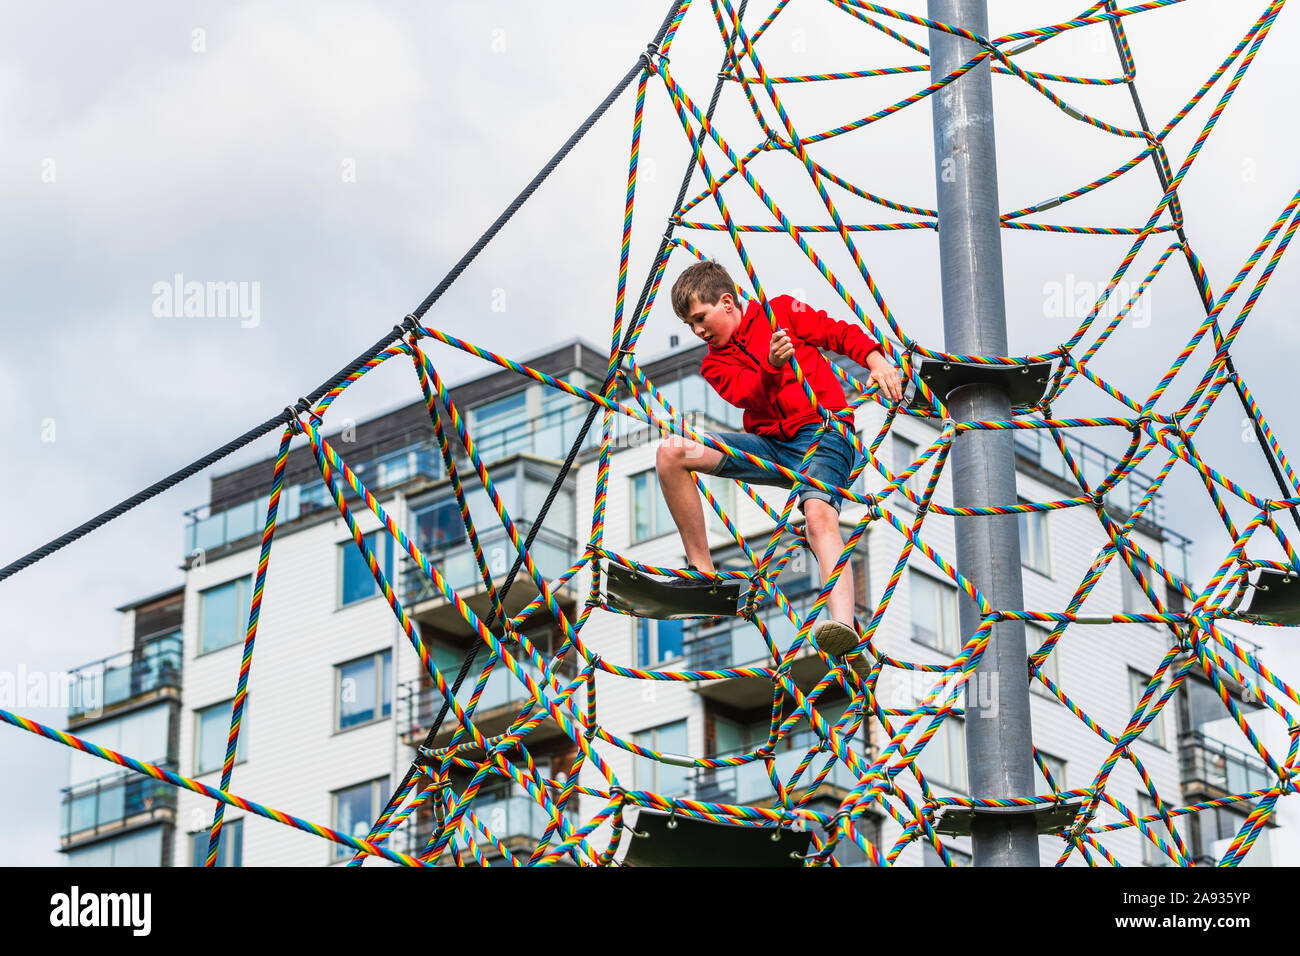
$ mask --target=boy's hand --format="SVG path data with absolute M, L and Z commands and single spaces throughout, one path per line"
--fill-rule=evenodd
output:
M 899 370 L 891 364 L 882 351 L 874 351 L 868 356 L 867 365 L 870 372 L 867 384 L 874 384 L 878 385 L 882 393 L 892 401 L 901 401 L 904 391 Z
M 779 368 L 785 365 L 794 354 L 794 345 L 785 329 L 778 328 L 774 333 L 771 339 L 768 358 L 770 363 L 775 367 Z

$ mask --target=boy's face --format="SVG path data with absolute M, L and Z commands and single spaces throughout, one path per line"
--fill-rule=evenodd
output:
M 719 349 L 725 346 L 739 325 L 742 316 L 733 296 L 728 293 L 723 293 L 716 304 L 702 303 L 698 296 L 692 297 L 690 308 L 684 321 L 695 335 L 715 349 Z

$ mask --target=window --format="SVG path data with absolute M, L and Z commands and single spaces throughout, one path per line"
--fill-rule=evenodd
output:
M 923 848 L 924 866 L 931 867 L 942 867 L 946 865 L 938 853 L 928 841 L 923 839 L 918 841 Z M 972 855 L 965 851 L 957 849 L 945 842 L 945 846 L 954 867 L 972 867 Z
M 224 819 L 220 837 L 215 867 L 242 867 L 242 842 L 243 818 L 234 820 Z M 209 832 L 207 829 L 191 834 L 191 865 L 195 867 L 204 867 L 209 843 Z
M 471 413 L 474 422 L 475 430 L 484 434 L 527 420 L 527 390 L 522 390 L 513 394 L 473 408 Z
M 335 732 L 385 719 L 391 715 L 391 649 L 335 666 Z
M 360 839 L 366 839 L 387 798 L 388 780 L 387 776 L 334 792 L 332 818 L 333 828 L 339 832 Z M 330 862 L 349 859 L 356 853 L 353 849 L 341 844 L 332 844 Z
M 679 620 L 654 620 L 643 618 L 637 618 L 637 651 L 638 667 L 654 667 L 663 662 L 683 656 L 683 622 Z
M 635 544 L 675 530 L 675 526 L 658 483 L 656 472 L 652 469 L 631 476 L 631 543 Z
M 380 591 L 366 560 L 353 539 L 339 543 L 340 555 L 340 608 L 378 595 Z M 377 562 L 386 579 L 392 584 L 393 549 L 391 537 L 385 529 L 379 529 L 363 536 L 364 543 L 374 554 Z
M 467 541 L 466 529 L 457 500 L 452 496 L 415 511 L 416 543 L 418 548 L 427 555 L 437 550 L 462 544 Z
M 195 712 L 196 729 L 195 738 L 195 775 L 223 768 L 228 740 L 233 703 L 231 699 L 204 708 Z M 235 762 L 242 762 L 246 757 L 248 726 L 248 699 L 245 698 Z
M 917 767 L 931 785 L 940 785 L 959 792 L 966 792 L 968 788 L 964 736 L 964 722 L 949 715 L 943 720 L 936 734 L 932 737 L 916 760 Z M 929 725 L 930 717 L 923 717 L 917 725 L 922 733 Z
M 738 430 L 742 424 L 743 414 L 741 410 L 729 404 L 697 374 L 689 374 L 677 380 L 659 385 L 659 390 L 680 415 L 687 416 L 694 412 L 701 412 L 710 419 Z M 668 417 L 665 410 L 657 409 L 664 419 Z
M 1150 675 L 1129 669 L 1130 697 L 1130 716 L 1136 711 L 1139 703 L 1151 679 Z M 1147 726 L 1138 739 L 1147 741 L 1161 747 L 1166 747 L 1164 724 L 1165 708 L 1162 708 L 1160 712 Z M 1147 705 L 1144 716 L 1148 714 L 1158 701 L 1164 689 L 1163 682 L 1161 687 L 1157 687 Z M 1165 706 L 1173 706 L 1172 696 Z
M 914 569 L 909 569 L 912 637 L 918 642 L 955 656 L 961 646 L 956 589 Z
M 1131 570 L 1124 564 L 1121 556 L 1117 555 L 1112 560 L 1113 564 L 1117 565 L 1121 580 L 1122 594 L 1122 609 L 1134 613 L 1154 613 L 1155 609 L 1146 593 Z M 1151 569 L 1138 562 L 1137 566 L 1153 585 Z M 1149 626 L 1160 627 L 1158 622 L 1144 622 Z
M 467 530 L 454 494 L 449 494 L 437 500 L 413 508 L 416 545 L 426 554 L 469 544 Z M 486 491 L 479 485 L 464 487 L 466 504 L 480 542 L 488 538 L 504 536 L 504 527 Z M 516 522 L 520 521 L 518 478 L 515 472 L 511 471 L 492 478 L 493 483 L 506 511 Z M 553 507 L 558 508 L 571 503 L 571 494 L 560 494 Z M 542 492 L 549 490 L 549 481 Z M 353 542 L 352 551 L 358 551 Z
M 132 832 L 107 840 L 97 842 L 84 847 L 68 851 L 65 855 L 68 867 L 158 867 L 170 863 L 162 859 L 163 827 L 158 826 Z
M 737 483 L 731 479 L 701 475 L 703 482 L 722 510 L 735 524 L 736 516 Z M 731 537 L 723 521 L 714 511 L 713 507 L 701 495 L 701 501 L 708 530 Z M 675 530 L 675 525 L 670 523 L 667 528 Z
M 527 389 L 471 409 L 471 432 L 479 442 L 479 451 L 486 461 L 498 459 L 529 450 Z
M 1048 529 L 1047 525 L 1048 513 L 1042 512 L 1018 513 L 1021 565 L 1050 576 L 1050 563 Z M 1030 503 L 1021 497 L 1020 504 Z
M 1057 687 L 1061 687 L 1059 667 L 1062 641 L 1058 641 L 1047 658 L 1040 666 L 1041 673 Z M 1040 648 L 1050 635 L 1050 630 L 1032 623 L 1026 622 L 1026 637 L 1027 653 L 1031 655 Z M 1030 681 L 1030 690 L 1060 705 L 1061 701 L 1035 676 Z
M 918 456 L 918 444 L 895 433 L 891 437 L 892 459 L 892 469 L 896 474 L 911 464 Z M 918 480 L 920 469 L 914 474 L 903 483 L 903 487 L 919 496 L 924 490 L 924 484 Z M 899 492 L 890 498 L 898 507 L 907 510 L 914 510 L 916 505 Z
M 1050 773 L 1058 791 L 1063 791 L 1069 789 L 1066 780 L 1066 761 L 1040 750 L 1039 755 Z M 1037 769 L 1037 761 L 1034 765 Z
M 251 604 L 252 576 L 246 576 L 200 592 L 198 650 L 200 654 L 243 642 Z
M 1173 861 L 1146 835 L 1142 833 L 1134 825 L 1133 829 L 1142 845 L 1142 865 L 1158 867 L 1173 865 Z M 1153 799 L 1146 792 L 1138 791 L 1135 811 L 1138 817 L 1157 816 L 1157 810 Z M 1172 838 L 1165 823 L 1158 818 L 1154 821 L 1148 821 L 1146 825 L 1150 831 L 1159 836 L 1166 844 L 1170 843 Z
M 717 715 L 714 720 L 715 754 L 724 756 L 744 753 L 754 750 L 767 741 L 770 733 L 770 720 L 758 720 L 744 725 Z M 781 743 L 788 743 L 792 734 L 782 738 Z
M 171 754 L 168 742 L 170 724 L 169 705 L 164 702 L 149 707 L 96 723 L 76 733 L 90 743 L 144 760 L 162 764 Z M 100 758 L 81 751 L 73 751 L 71 755 L 69 781 L 70 786 L 75 787 L 100 778 L 112 769 Z
M 639 755 L 634 757 L 633 772 L 633 787 L 639 790 L 650 790 L 665 796 L 671 796 L 686 793 L 689 787 L 691 769 L 670 764 Z M 639 746 L 663 754 L 684 755 L 687 749 L 687 721 L 682 720 L 634 734 L 632 742 Z

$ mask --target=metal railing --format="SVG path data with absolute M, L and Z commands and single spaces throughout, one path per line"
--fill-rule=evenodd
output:
M 397 689 L 397 726 L 399 734 L 424 736 L 442 706 L 444 698 L 435 686 L 421 686 L 420 678 L 400 683 Z M 489 677 L 475 710 L 479 717 L 504 707 L 520 710 L 530 698 L 525 687 L 505 665 L 498 662 Z M 462 706 L 467 706 L 479 676 L 486 665 L 489 654 L 481 649 L 475 664 L 455 697 Z M 457 649 L 451 654 L 435 653 L 435 662 L 450 685 L 459 670 L 466 649 Z M 523 670 L 539 685 L 544 683 L 541 673 L 530 661 L 522 665 Z M 449 710 L 443 726 L 448 729 L 457 725 L 456 716 Z
M 180 690 L 183 658 L 182 640 L 179 634 L 172 634 L 148 642 L 137 648 L 80 667 L 70 672 L 71 683 L 68 721 L 99 716 L 105 709 L 133 698 L 167 688 Z
M 88 839 L 119 827 L 132 818 L 145 814 L 156 816 L 164 810 L 176 811 L 178 790 L 169 784 L 132 771 L 114 773 L 73 787 L 63 788 L 62 840 L 65 844 L 73 840 Z M 155 760 L 156 764 L 166 769 L 177 770 L 175 761 Z
M 1015 432 L 1016 455 L 1052 475 L 1073 484 L 1074 479 L 1054 442 L 1042 429 L 1022 429 Z M 1159 527 L 1167 539 L 1162 544 L 1162 562 L 1171 573 L 1185 581 L 1191 578 L 1187 549 L 1192 540 L 1165 527 L 1166 516 L 1162 496 L 1158 491 L 1142 515 L 1146 520 Z M 1121 463 L 1119 459 L 1071 435 L 1064 435 L 1063 439 L 1090 485 L 1095 487 Z M 1155 481 L 1149 476 L 1134 469 L 1105 498 L 1107 504 L 1130 516 Z
M 477 452 L 486 464 L 518 454 L 524 453 L 555 460 L 563 460 L 576 439 L 587 413 L 586 403 L 580 408 L 573 406 L 563 412 L 555 411 L 474 437 Z M 582 448 L 596 448 L 600 443 L 600 427 L 588 429 Z
M 269 494 L 213 513 L 206 504 L 185 512 L 189 521 L 184 530 L 184 555 L 189 556 L 197 550 L 210 550 L 262 531 L 269 503 Z M 442 458 L 433 442 L 425 439 L 396 450 L 348 465 L 371 492 L 405 483 L 416 477 L 436 479 L 442 476 Z M 276 524 L 292 521 L 317 511 L 335 507 L 324 481 L 317 477 L 310 481 L 288 486 L 283 489 Z M 343 484 L 345 494 L 353 498 L 351 490 Z
M 693 795 L 696 800 L 740 805 L 776 799 L 776 792 L 769 777 L 766 761 L 760 760 L 736 767 L 696 769 L 692 783 Z M 816 740 L 810 732 L 802 732 L 782 740 L 778 746 L 792 748 L 777 751 L 774 758 L 775 771 L 784 786 L 789 787 L 794 772 Z M 860 782 L 857 777 L 841 760 L 836 760 L 822 782 L 821 788 L 834 787 L 850 790 Z M 795 790 L 809 787 L 829 758 L 828 754 L 818 753 L 794 784 Z M 736 756 L 747 751 L 727 751 L 714 757 Z
M 469 540 L 462 539 L 454 544 L 424 551 L 430 562 L 444 578 L 451 589 L 456 591 L 475 590 L 484 586 Z M 575 539 L 544 528 L 536 536 L 530 552 L 532 559 L 549 583 L 558 577 L 576 561 L 578 546 Z M 518 554 L 503 527 L 479 534 L 480 544 L 488 567 L 495 581 L 504 578 Z M 403 564 L 402 577 L 402 602 L 407 605 L 443 596 L 419 566 L 406 557 Z M 521 539 L 526 537 L 533 522 L 517 520 L 516 525 Z M 514 587 L 530 587 L 529 581 L 521 568 Z
M 489 829 L 495 838 L 509 845 L 510 841 L 523 839 L 534 845 L 540 841 L 549 822 L 549 817 L 538 802 L 531 797 L 518 792 L 512 795 L 479 795 L 470 807 L 480 822 Z M 409 854 L 417 854 L 425 848 L 432 828 L 432 821 L 421 815 L 419 828 L 411 825 L 416 821 L 407 822 L 397 834 L 402 839 L 395 848 Z M 477 844 L 489 856 L 500 855 L 489 849 L 490 841 L 478 828 L 466 825 L 451 841 L 463 853 L 473 844 Z M 564 815 L 570 824 L 577 824 L 577 796 L 570 799 Z M 450 852 L 444 852 L 443 860 L 450 861 Z M 552 843 L 559 843 L 559 837 L 553 834 Z
M 687 670 L 710 670 L 744 666 L 760 660 L 767 662 L 769 655 L 767 645 L 757 627 L 751 622 L 736 617 L 719 625 L 703 626 L 697 621 L 688 622 L 683 638 Z M 798 630 L 784 613 L 777 609 L 774 601 L 769 597 L 764 600 L 759 613 L 778 649 L 784 652 L 794 640 Z M 785 595 L 791 606 L 801 618 L 806 616 L 816 596 L 816 591 L 803 591 L 792 595 Z
M 1199 731 L 1191 731 L 1179 735 L 1179 748 L 1182 783 L 1185 788 L 1200 786 L 1228 793 L 1240 793 L 1268 788 L 1270 784 L 1268 768 L 1262 761 L 1252 755 L 1207 736 Z

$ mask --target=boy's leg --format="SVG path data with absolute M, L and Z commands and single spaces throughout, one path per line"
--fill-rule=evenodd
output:
M 844 542 L 839 523 L 839 512 L 827 502 L 821 499 L 809 498 L 804 501 L 804 510 L 808 540 L 819 566 L 822 586 L 826 583 L 844 547 Z M 854 615 L 854 590 L 852 572 L 852 559 L 844 566 L 828 599 L 826 609 L 828 618 L 851 625 Z
M 706 528 L 701 499 L 692 475 L 696 471 L 711 473 L 719 464 L 724 456 L 721 452 L 674 434 L 666 438 L 659 445 L 656 456 L 656 470 L 664 498 L 681 536 L 688 563 L 701 571 L 712 572 L 714 567 L 708 545 Z
M 844 547 L 844 542 L 839 523 L 840 496 L 805 487 L 800 493 L 800 502 L 805 518 L 808 543 L 818 562 L 822 586 L 827 582 Z M 828 598 L 823 620 L 814 632 L 814 640 L 823 651 L 835 657 L 845 654 L 856 645 L 858 638 L 853 626 L 854 614 L 854 589 L 851 559 L 845 565 Z M 853 446 L 843 437 L 828 428 L 822 435 L 818 450 L 806 469 L 809 475 L 829 485 L 846 488 L 855 456 Z M 810 426 L 796 436 L 792 450 L 802 454 L 821 429 Z M 860 674 L 863 662 L 856 657 L 853 662 Z

